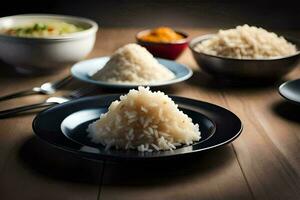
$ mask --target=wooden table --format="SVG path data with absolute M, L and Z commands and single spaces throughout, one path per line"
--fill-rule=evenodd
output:
M 165 92 L 213 103 L 229 109 L 240 117 L 244 125 L 244 129 L 240 137 L 232 143 L 221 148 L 203 153 L 191 160 L 181 161 L 163 162 L 158 166 L 154 163 L 141 164 L 137 163 L 130 163 L 94 162 L 83 160 L 72 154 L 54 148 L 40 141 L 34 136 L 31 126 L 35 113 L 30 113 L 11 118 L 0 120 L 0 200 L 28 199 L 35 200 L 60 199 L 64 200 L 91 199 L 126 199 L 130 200 L 151 199 L 178 199 L 225 200 L 246 199 L 295 200 L 300 198 L 300 108 L 284 101 L 277 91 L 278 84 L 257 86 L 243 86 L 239 84 L 227 84 L 215 81 L 200 71 L 188 49 L 178 60 L 194 69 L 194 76 L 188 81 L 163 89 Z M 68 69 L 53 75 L 34 77 L 26 77 L 17 75 L 7 66 L 1 63 L 0 76 L 0 95 L 27 88 L 37 85 L 46 81 L 59 79 L 69 73 Z M 100 29 L 95 49 L 89 57 L 109 55 L 117 48 L 127 43 L 134 41 L 134 36 L 138 29 L 112 29 Z M 0 109 L 41 101 L 47 97 L 40 95 L 36 95 L 0 103 Z M 213 30 L 197 29 L 186 29 L 191 36 L 202 34 Z M 300 76 L 300 71 L 298 68 L 285 78 L 292 79 Z M 79 86 L 78 82 L 64 88 L 64 92 Z

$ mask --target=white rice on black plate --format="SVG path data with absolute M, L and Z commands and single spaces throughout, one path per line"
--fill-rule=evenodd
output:
M 107 149 L 114 147 L 117 149 L 136 149 L 139 151 L 168 150 L 172 150 L 183 144 L 189 145 L 196 141 L 200 140 L 200 133 L 198 124 L 193 124 L 192 119 L 182 112 L 178 108 L 174 101 L 162 92 L 153 92 L 148 89 L 150 88 L 139 87 L 138 90 L 131 89 L 128 94 L 120 97 L 120 101 L 117 100 L 112 102 L 107 113 L 101 115 L 100 119 L 90 124 L 88 128 L 89 136 L 93 142 L 105 145 Z

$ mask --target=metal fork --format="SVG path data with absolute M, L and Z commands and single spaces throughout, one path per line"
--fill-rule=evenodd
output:
M 35 87 L 31 89 L 26 90 L 10 94 L 0 97 L 0 101 L 2 101 L 14 98 L 30 95 L 35 94 L 48 94 L 46 95 L 53 94 L 58 89 L 70 82 L 72 80 L 72 76 L 68 76 L 60 80 L 52 82 L 47 82 L 42 84 L 41 86 Z
M 72 99 L 76 99 L 87 95 L 96 89 L 95 87 L 84 87 L 77 90 L 75 90 L 69 94 L 65 96 L 56 96 L 50 97 L 44 101 L 39 103 L 22 106 L 14 108 L 1 111 L 0 112 L 0 118 L 5 118 L 13 116 L 19 113 L 27 111 L 36 109 L 41 108 L 49 107 L 54 105 L 63 103 L 68 101 Z

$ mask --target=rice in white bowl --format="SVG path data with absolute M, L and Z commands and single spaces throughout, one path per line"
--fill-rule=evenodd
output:
M 216 35 L 209 39 L 197 44 L 195 47 L 195 51 L 201 52 L 212 55 L 227 57 L 241 59 L 264 59 L 273 58 L 292 55 L 297 52 L 296 46 L 287 41 L 284 37 L 280 37 L 273 32 L 269 32 L 262 28 L 258 28 L 254 26 L 245 25 L 241 26 L 237 26 L 235 29 L 221 30 Z
M 99 80 L 104 81 L 115 83 L 144 84 L 155 83 L 173 79 L 175 77 L 174 73 L 162 65 L 154 58 L 150 52 L 149 52 L 143 47 L 137 44 L 128 44 L 116 50 L 116 52 L 111 56 L 109 61 L 105 65 L 104 67 L 94 74 L 93 74 L 92 78 L 95 80 Z
M 174 150 L 178 146 L 183 144 L 190 145 L 195 141 L 199 141 L 201 137 L 198 124 L 194 124 L 188 116 L 178 109 L 177 104 L 170 98 L 162 92 L 153 92 L 146 88 L 140 86 L 137 90 L 131 89 L 128 94 L 120 97 L 120 101 L 117 100 L 111 103 L 107 113 L 101 115 L 100 119 L 90 124 L 87 130 L 92 141 L 92 142 L 105 145 L 107 149 L 114 147 L 117 149 L 136 149 L 139 151 L 145 151 Z

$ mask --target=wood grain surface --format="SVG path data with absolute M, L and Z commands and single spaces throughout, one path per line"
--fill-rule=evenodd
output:
M 193 59 L 190 51 L 186 50 L 177 61 L 187 65 L 195 71 L 193 77 L 187 81 L 162 89 L 164 92 L 209 102 L 225 107 L 238 115 L 243 123 L 244 129 L 240 137 L 230 144 L 212 151 L 204 152 L 193 158 L 149 163 L 122 163 L 105 161 L 101 162 L 92 162 L 55 148 L 37 139 L 32 131 L 31 124 L 36 112 L 26 113 L 15 117 L 0 119 L 0 200 L 29 199 L 37 200 L 64 199 L 101 199 L 105 200 L 118 199 L 138 200 L 143 199 L 175 199 L 184 200 L 188 199 L 215 200 L 266 200 L 295 200 L 300 198 L 300 107 L 286 102 L 277 92 L 278 85 L 286 80 L 294 79 L 300 76 L 300 70 L 296 69 L 287 76 L 275 83 L 247 85 L 241 83 L 216 80 L 202 72 Z M 35 86 L 47 81 L 57 80 L 69 74 L 69 67 L 53 74 L 36 76 L 17 75 L 11 67 L 1 62 L 0 71 L 0 95 L 6 94 Z M 139 29 L 133 28 L 112 28 L 108 29 L 100 29 L 94 51 L 88 57 L 95 57 L 109 55 L 117 48 L 130 42 L 134 42 L 134 36 Z M 0 110 L 16 106 L 42 101 L 48 97 L 41 95 L 34 95 L 4 102 L 0 102 Z M 191 37 L 214 31 L 207 29 L 184 29 Z M 82 83 L 74 81 L 62 89 L 59 93 L 67 93 L 71 90 L 81 87 Z M 119 92 L 119 91 L 99 89 L 98 94 Z

